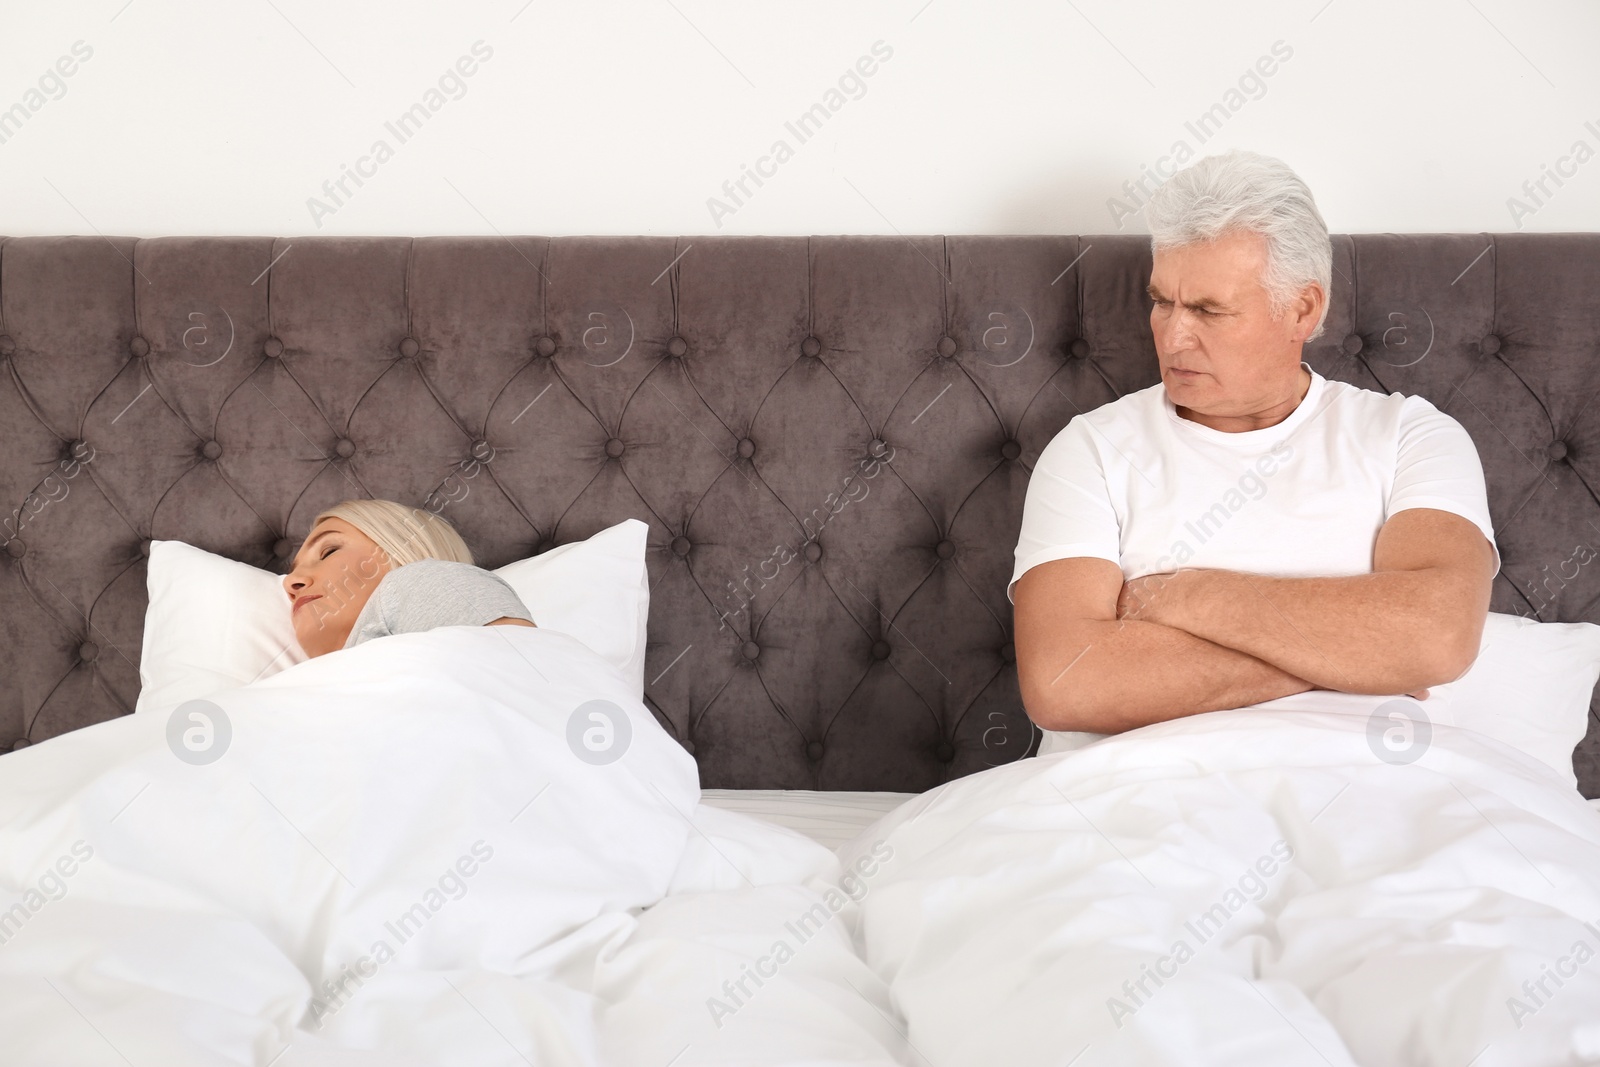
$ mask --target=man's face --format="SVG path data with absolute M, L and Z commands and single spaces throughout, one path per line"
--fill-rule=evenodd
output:
M 1267 259 L 1266 240 L 1257 233 L 1236 232 L 1217 239 L 1155 252 L 1149 289 L 1152 300 L 1151 325 L 1165 388 L 1174 405 L 1208 417 L 1228 418 L 1252 416 L 1299 397 L 1301 346 L 1321 315 L 1321 287 L 1311 286 L 1275 319 L 1261 280 Z

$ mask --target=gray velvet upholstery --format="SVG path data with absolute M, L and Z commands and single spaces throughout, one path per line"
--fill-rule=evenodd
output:
M 696 754 L 705 786 L 920 790 L 1025 753 L 1035 737 L 1019 705 L 1005 588 L 1031 460 L 1073 415 L 1158 380 L 1147 322 L 1147 244 L 1141 237 L 214 239 L 17 238 L 0 243 L 0 491 L 13 511 L 0 554 L 0 610 L 6 641 L 0 744 L 39 740 L 130 711 L 138 691 L 147 539 L 179 539 L 263 567 L 281 567 L 319 508 L 351 496 L 386 496 L 439 509 L 491 567 L 635 516 L 650 523 L 652 595 L 646 696 L 663 723 Z M 1328 330 L 1307 357 L 1327 377 L 1427 396 L 1471 431 L 1484 459 L 1504 563 L 1493 607 L 1564 620 L 1594 618 L 1600 568 L 1585 565 L 1599 542 L 1600 411 L 1591 408 L 1600 356 L 1600 235 L 1336 237 L 1336 277 Z M 1586 794 L 1600 793 L 1600 731 L 1592 730 L 1577 759 Z

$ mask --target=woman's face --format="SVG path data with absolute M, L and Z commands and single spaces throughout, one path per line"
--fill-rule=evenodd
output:
M 392 567 L 389 557 L 377 544 L 350 523 L 338 518 L 328 518 L 317 524 L 299 550 L 292 570 L 282 581 L 291 605 L 293 627 L 299 644 L 310 658 L 343 648 L 356 619 L 379 582 Z

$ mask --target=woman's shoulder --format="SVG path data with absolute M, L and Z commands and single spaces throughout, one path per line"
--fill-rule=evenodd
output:
M 473 564 L 434 558 L 425 558 L 395 567 L 389 573 L 393 575 L 406 575 L 412 579 L 425 575 L 462 574 L 486 574 L 490 573 Z
M 454 625 L 481 625 L 502 618 L 531 619 L 531 615 L 511 585 L 494 573 L 472 564 L 429 558 L 397 566 L 384 575 L 354 626 L 346 647 L 377 637 Z
M 426 558 L 395 567 L 385 575 L 384 584 L 392 584 L 398 587 L 413 587 L 444 586 L 487 582 L 504 585 L 504 580 L 491 572 L 473 564 L 432 558 Z
M 489 597 L 497 600 L 507 595 L 515 597 L 514 588 L 501 577 L 481 567 L 467 563 L 429 558 L 407 563 L 393 569 L 384 578 L 379 588 L 386 598 L 396 603 L 417 602 L 442 604 L 462 600 L 480 600 Z

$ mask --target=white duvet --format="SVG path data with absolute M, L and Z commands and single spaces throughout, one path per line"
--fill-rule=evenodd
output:
M 859 891 L 825 849 L 794 834 L 698 806 L 696 767 L 602 660 L 563 634 L 518 627 L 453 627 L 370 642 L 213 697 L 232 733 L 220 758 L 204 765 L 181 760 L 169 744 L 167 716 L 140 714 L 65 735 L 0 759 L 0 1064 L 44 1065 L 627 1064 L 896 1063 L 907 1055 L 883 985 L 854 953 L 848 927 Z M 568 734 L 574 708 L 607 700 L 632 733 L 622 758 L 603 766 L 579 757 L 583 733 Z
M 1071 753 L 995 768 L 917 797 L 834 854 L 795 833 L 700 805 L 694 765 L 606 665 L 575 640 L 543 629 L 462 627 L 386 637 L 215 696 L 232 733 L 220 758 L 199 766 L 176 756 L 165 716 L 138 715 L 74 732 L 0 759 L 0 1065 L 382 1065 L 999 1064 L 1439 1065 L 1536 1067 L 1600 1062 L 1600 817 L 1548 768 L 1482 735 L 1436 726 L 1424 756 L 1408 766 L 1384 762 L 1371 747 L 1365 699 L 1322 693 L 1150 727 Z M 607 700 L 631 735 L 621 759 L 596 765 L 574 709 Z
M 861 904 L 862 950 L 907 1021 L 909 1044 L 936 1067 L 1180 1064 L 1489 1067 L 1600 1063 L 1600 816 L 1550 769 L 1482 735 L 1436 726 L 1424 756 L 1408 766 L 1385 762 L 1369 744 L 1367 711 L 1382 700 L 1323 693 L 1149 727 L 1069 753 L 1028 760 L 956 781 L 909 802 L 840 850 L 847 864 L 877 843 L 893 848 Z

